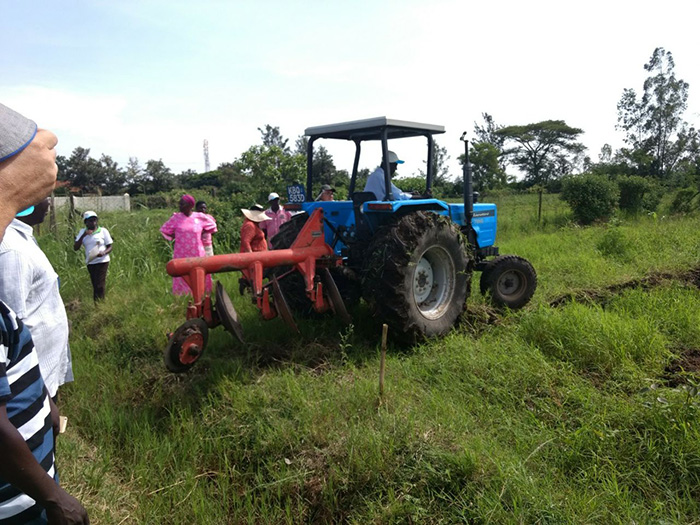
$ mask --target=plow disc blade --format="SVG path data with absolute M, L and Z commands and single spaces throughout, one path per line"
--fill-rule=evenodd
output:
M 333 311 L 340 319 L 343 323 L 347 325 L 351 324 L 352 320 L 348 313 L 341 295 L 333 278 L 330 272 L 327 268 L 324 268 L 321 273 L 324 286 L 324 291 L 326 292 Z
M 230 299 L 221 282 L 217 281 L 216 286 L 216 301 L 215 310 L 221 322 L 226 330 L 237 338 L 242 343 L 244 342 L 242 326 L 239 321 L 237 313 Z
M 274 301 L 274 305 L 278 314 L 286 323 L 289 326 L 298 333 L 299 331 L 279 284 L 276 276 L 272 276 L 272 292 Z
M 179 373 L 184 372 L 191 368 L 201 356 L 206 346 L 208 338 L 208 328 L 206 322 L 200 318 L 195 318 L 187 321 L 178 328 L 169 338 L 169 342 L 164 355 L 165 366 L 172 372 Z

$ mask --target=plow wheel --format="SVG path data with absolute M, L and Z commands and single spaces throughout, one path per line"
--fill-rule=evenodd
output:
M 244 343 L 242 326 L 239 321 L 237 313 L 230 299 L 221 282 L 217 281 L 216 286 L 216 301 L 215 310 L 222 324 L 227 331 L 233 335 L 242 343 Z
M 206 346 L 208 338 L 208 328 L 205 321 L 199 317 L 195 319 L 191 319 L 182 324 L 170 337 L 169 342 L 164 354 L 164 359 L 166 367 L 172 372 L 179 373 L 188 371 L 201 356 Z
M 423 338 L 443 335 L 449 331 L 462 312 L 470 289 L 472 264 L 465 239 L 449 219 L 430 212 L 419 211 L 404 216 L 394 223 L 379 230 L 368 249 L 363 274 L 363 294 L 379 319 L 392 327 L 395 335 L 410 343 Z

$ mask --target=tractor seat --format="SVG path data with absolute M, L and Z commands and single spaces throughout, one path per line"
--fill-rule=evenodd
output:
M 366 202 L 376 200 L 376 195 L 372 192 L 366 192 L 354 192 L 351 197 L 353 204 L 353 213 L 354 215 L 356 228 L 359 235 L 369 230 L 369 226 L 362 212 L 362 204 Z
M 351 199 L 353 203 L 353 208 L 361 208 L 361 205 L 366 202 L 376 200 L 376 195 L 372 192 L 362 191 L 364 192 L 353 192 Z

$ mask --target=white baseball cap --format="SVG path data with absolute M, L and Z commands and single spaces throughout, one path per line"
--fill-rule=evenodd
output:
M 95 211 L 89 210 L 91 211 L 86 211 L 83 215 L 83 220 L 87 220 L 94 217 L 94 218 L 98 217 Z
M 388 161 L 390 164 L 393 163 L 401 164 L 405 162 L 404 161 L 399 159 L 397 155 L 392 151 L 388 151 Z
M 268 197 L 267 201 L 269 202 L 276 199 L 278 199 L 281 197 L 275 192 L 271 192 L 268 196 Z

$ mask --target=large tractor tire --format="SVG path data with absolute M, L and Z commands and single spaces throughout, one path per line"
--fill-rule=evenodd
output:
M 521 257 L 513 255 L 502 255 L 488 262 L 481 275 L 480 288 L 482 294 L 490 296 L 491 300 L 496 306 L 517 309 L 521 308 L 527 304 L 534 294 L 537 286 L 537 278 L 535 270 L 527 260 Z
M 280 287 L 291 310 L 298 314 L 307 316 L 314 314 L 313 305 L 306 295 L 304 280 L 300 273 L 294 272 L 279 281 Z M 331 275 L 347 308 L 351 307 L 359 302 L 361 295 L 359 280 L 354 278 L 354 273 L 348 268 L 340 267 L 330 269 Z M 276 250 L 290 248 L 310 216 L 306 213 L 301 213 L 293 216 L 291 220 L 281 225 L 279 232 L 270 242 L 270 248 Z M 272 270 L 273 275 L 279 276 L 291 270 L 291 266 L 277 267 Z
M 368 248 L 363 275 L 363 295 L 381 321 L 387 323 L 396 337 L 404 341 L 413 342 L 421 339 L 443 335 L 451 329 L 463 311 L 470 289 L 473 262 L 465 238 L 448 218 L 431 212 L 419 211 L 404 216 L 379 230 Z

